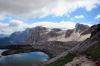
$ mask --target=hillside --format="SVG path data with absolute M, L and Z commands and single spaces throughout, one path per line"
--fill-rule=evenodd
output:
M 81 43 L 77 45 L 73 48 L 69 50 L 54 58 L 43 64 L 45 66 L 65 66 L 63 65 L 68 66 L 84 66 L 86 65 L 87 66 L 86 63 L 87 63 L 86 61 L 85 65 L 84 64 L 82 65 L 83 62 L 81 62 L 82 60 L 85 61 L 82 59 L 80 60 L 80 63 L 79 63 L 75 61 L 74 60 L 75 57 L 79 57 L 80 58 L 79 56 L 81 56 L 81 58 L 83 57 L 87 59 L 87 61 L 92 60 L 90 61 L 96 64 L 92 65 L 95 66 L 100 66 L 100 51 L 99 53 L 100 49 L 100 37 L 99 39 L 100 33 L 100 24 L 98 24 L 93 26 L 88 30 L 92 29 L 91 30 L 91 37 L 87 39 Z M 85 54 L 86 57 L 84 57 Z M 72 65 L 70 64 L 73 63 Z M 72 63 L 69 63 L 70 62 Z

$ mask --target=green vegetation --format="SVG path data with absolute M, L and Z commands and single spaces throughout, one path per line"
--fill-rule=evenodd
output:
M 77 55 L 69 53 L 68 55 L 62 58 L 61 58 L 54 62 L 50 64 L 44 66 L 63 66 L 67 63 L 73 60 L 73 58 Z
M 88 56 L 88 58 L 92 59 L 96 59 L 100 58 L 100 42 L 98 42 L 98 43 L 94 45 L 87 49 L 89 50 L 86 51 L 86 55 Z

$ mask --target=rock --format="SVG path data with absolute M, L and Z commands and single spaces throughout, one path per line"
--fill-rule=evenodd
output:
M 76 31 L 82 32 L 86 30 L 87 29 L 89 29 L 89 26 L 87 25 L 77 23 L 75 27 L 76 29 Z
M 80 56 L 76 57 L 72 60 L 74 61 L 68 62 L 70 63 L 63 65 L 66 66 L 96 66 L 95 62 L 93 62 L 93 61 L 88 59 L 88 58 L 85 57 L 87 56 Z
M 96 24 L 98 25 L 95 25 L 90 28 L 91 30 L 91 37 L 95 36 L 100 30 L 100 24 Z
M 71 29 L 67 30 L 65 34 L 65 38 L 71 36 L 71 35 L 74 31 L 74 29 Z
M 60 28 L 54 28 L 50 30 L 57 32 L 62 31 Z

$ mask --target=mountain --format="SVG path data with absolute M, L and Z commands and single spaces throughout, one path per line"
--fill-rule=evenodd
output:
M 9 36 L 4 34 L 0 34 L 0 45 L 9 44 L 10 43 L 9 40 Z
M 26 42 L 30 41 L 32 43 L 39 41 L 39 42 L 44 42 L 44 41 L 61 41 L 61 42 L 68 42 L 68 41 L 82 41 L 86 39 L 90 36 L 90 33 L 82 35 L 82 32 L 83 32 L 89 29 L 89 26 L 86 25 L 82 25 L 82 24 L 77 25 L 77 27 L 74 28 L 74 29 L 69 29 L 69 30 L 62 30 L 57 28 L 54 28 L 54 29 L 46 29 L 46 30 L 40 30 L 40 31 L 35 30 L 35 31 L 33 30 L 30 35 L 29 38 Z M 36 38 L 37 35 L 37 38 Z M 34 40 L 37 40 L 37 41 Z M 80 26 L 78 27 L 78 26 Z M 82 28 L 80 29 L 80 28 Z M 83 29 L 81 30 L 81 29 Z M 81 26 L 82 25 L 82 26 Z M 84 29 L 84 30 L 83 30 Z M 81 32 L 80 31 L 81 31 Z
M 9 37 L 3 37 L 5 38 L 0 38 L 0 44 L 9 44 L 10 42 L 9 41 Z
M 83 33 L 83 34 L 87 33 L 85 34 L 91 33 L 91 36 L 85 40 L 81 42 L 72 48 L 68 50 L 53 58 L 43 64 L 43 66 L 100 66 L 100 36 L 99 38 L 100 34 L 100 24 L 97 24 L 92 26 L 84 32 Z
M 20 32 L 15 32 L 12 34 L 11 35 L 9 38 L 10 40 L 9 39 L 10 43 L 15 44 L 17 44 L 25 42 L 30 32 L 29 28 L 28 30 L 27 28 L 26 30 L 21 32 L 19 31 Z
M 74 29 L 62 30 L 58 28 L 49 29 L 45 27 L 39 26 L 32 28 L 27 28 L 27 29 L 23 31 L 19 31 L 12 33 L 9 37 L 5 38 L 7 37 L 0 39 L 0 43 L 3 43 L 2 39 L 3 40 L 5 40 L 4 43 L 8 44 L 6 43 L 8 42 L 9 43 L 10 41 L 10 44 L 15 44 L 13 45 L 20 44 L 31 44 L 40 42 L 51 41 L 59 41 L 63 42 L 74 41 L 82 41 L 86 39 L 90 36 L 90 33 L 85 33 L 87 34 L 83 33 L 85 34 L 82 33 L 90 28 L 88 27 L 90 26 L 81 24 L 76 24 L 76 27 Z
M 69 29 L 64 31 L 56 32 L 57 33 L 61 35 L 55 37 L 51 37 L 47 40 L 52 41 L 56 41 L 54 40 L 58 41 L 62 41 L 64 42 L 71 41 L 83 41 L 89 37 L 90 35 L 90 33 L 85 34 L 81 34 L 84 32 L 88 30 L 89 28 L 89 26 L 87 25 L 80 24 L 76 24 L 75 28 L 73 29 Z
M 80 33 L 86 31 L 84 30 L 89 29 L 89 26 L 87 25 L 85 25 L 77 23 L 75 27 L 77 32 L 78 30 Z
M 1 34 L 0 33 L 0 38 L 8 37 L 6 36 L 8 35 Z

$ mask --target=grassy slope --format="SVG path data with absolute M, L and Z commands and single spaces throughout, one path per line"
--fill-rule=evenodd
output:
M 89 48 L 88 49 L 86 52 L 87 57 L 94 60 L 100 58 L 100 40 L 98 43 L 94 45 Z
M 63 66 L 67 63 L 73 60 L 73 59 L 76 55 L 69 53 L 68 55 L 62 58 L 61 58 L 53 63 L 52 63 L 44 66 Z
M 92 59 L 95 63 L 96 61 L 96 65 L 99 66 L 100 66 L 100 40 L 98 43 L 93 46 L 92 46 L 89 48 L 88 49 L 85 53 L 87 56 L 87 58 Z

